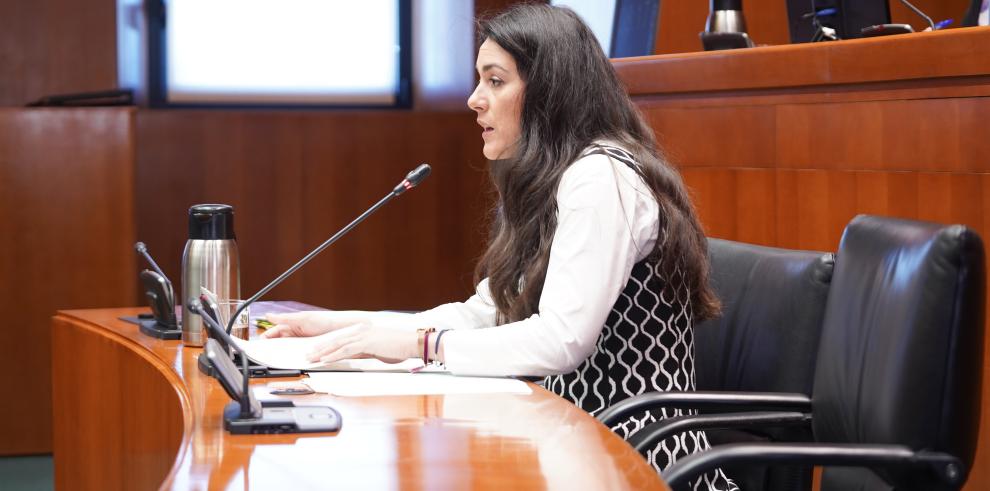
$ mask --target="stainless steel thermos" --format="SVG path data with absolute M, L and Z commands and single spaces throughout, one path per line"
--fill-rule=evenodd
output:
M 184 345 L 195 346 L 203 346 L 207 338 L 203 323 L 199 316 L 191 313 L 188 307 L 189 298 L 199 298 L 202 286 L 214 293 L 219 300 L 240 299 L 239 257 L 234 232 L 233 206 L 221 204 L 199 204 L 189 208 L 189 237 L 184 250 L 182 261 L 182 340 Z
M 710 5 L 710 12 L 706 24 L 706 32 L 738 32 L 742 33 L 747 32 L 742 6 L 742 0 L 711 0 Z

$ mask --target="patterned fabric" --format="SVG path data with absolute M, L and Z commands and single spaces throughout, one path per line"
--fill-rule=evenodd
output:
M 567 399 L 593 415 L 629 397 L 652 391 L 695 390 L 693 321 L 690 306 L 690 292 L 680 270 L 676 268 L 670 278 L 663 279 L 658 268 L 659 260 L 652 256 L 634 265 L 628 282 L 611 310 L 597 342 L 596 351 L 573 372 L 547 377 L 543 383 L 547 389 Z M 694 431 L 669 438 L 647 453 L 647 459 L 659 473 L 683 456 L 710 448 L 705 433 Z M 661 419 L 695 413 L 678 409 L 663 409 L 640 413 L 611 428 L 625 439 L 646 426 Z M 713 490 L 738 490 L 737 486 L 719 469 L 699 478 L 692 489 Z M 632 156 L 620 148 L 601 146 L 588 153 L 603 153 L 636 169 Z M 667 234 L 662 229 L 658 238 L 661 252 Z

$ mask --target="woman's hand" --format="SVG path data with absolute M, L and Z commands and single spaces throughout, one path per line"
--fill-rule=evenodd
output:
M 275 325 L 261 334 L 260 338 L 297 337 L 308 337 L 322 334 L 361 322 L 361 319 L 347 318 L 351 316 L 341 316 L 338 312 L 330 311 L 305 311 L 292 313 L 271 314 L 265 315 L 266 319 Z
M 308 361 L 326 364 L 343 359 L 364 358 L 376 358 L 387 363 L 397 363 L 410 358 L 417 358 L 423 356 L 418 347 L 418 333 L 412 330 L 400 329 L 376 326 L 370 323 L 361 323 L 341 330 L 339 335 L 335 335 L 325 343 L 318 344 L 308 356 Z

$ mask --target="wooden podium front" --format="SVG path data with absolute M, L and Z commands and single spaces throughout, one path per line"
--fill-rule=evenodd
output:
M 587 413 L 533 384 L 531 396 L 505 394 L 342 398 L 319 394 L 292 398 L 302 403 L 331 405 L 342 414 L 343 425 L 340 432 L 302 435 L 231 435 L 223 430 L 222 409 L 229 399 L 217 381 L 201 373 L 196 366 L 200 348 L 183 347 L 178 341 L 162 341 L 142 335 L 136 326 L 119 320 L 119 316 L 136 314 L 139 308 L 60 311 L 52 321 L 55 482 L 57 489 L 305 489 L 322 488 L 345 489 L 668 489 L 650 466 L 630 446 Z M 271 380 L 254 380 L 253 384 L 262 386 Z

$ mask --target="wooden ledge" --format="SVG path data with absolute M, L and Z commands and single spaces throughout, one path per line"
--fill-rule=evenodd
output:
M 832 42 L 759 47 L 748 49 L 614 59 L 613 64 L 632 96 L 721 91 L 758 90 L 782 88 L 977 76 L 990 74 L 990 27 L 974 27 L 931 32 Z

